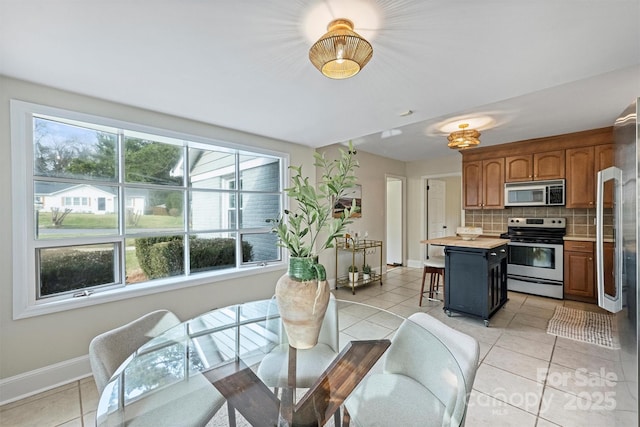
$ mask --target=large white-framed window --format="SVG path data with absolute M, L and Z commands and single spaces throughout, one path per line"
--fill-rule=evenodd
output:
M 162 290 L 205 283 L 240 274 L 251 274 L 268 265 L 279 265 L 283 257 L 267 219 L 277 217 L 285 202 L 283 183 L 288 159 L 286 155 L 151 127 L 45 106 L 12 100 L 11 107 L 14 249 L 14 318 L 28 317 Z

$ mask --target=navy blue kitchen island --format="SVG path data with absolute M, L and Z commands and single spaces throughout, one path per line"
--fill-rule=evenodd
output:
M 506 246 L 509 240 L 505 239 L 480 237 L 474 240 L 464 240 L 458 237 L 446 237 L 426 240 L 421 243 L 445 246 L 445 298 L 443 310 L 450 316 L 454 312 L 478 317 L 484 320 L 485 326 L 489 326 L 489 319 L 507 302 L 507 250 Z

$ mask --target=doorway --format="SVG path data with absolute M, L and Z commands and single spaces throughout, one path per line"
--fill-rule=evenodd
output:
M 456 228 L 462 226 L 464 213 L 462 209 L 462 180 L 460 174 L 448 174 L 423 178 L 424 198 L 424 221 L 423 223 L 424 231 L 423 235 L 427 238 L 433 238 L 451 236 L 456 234 Z M 422 260 L 426 260 L 428 256 L 439 256 L 443 255 L 443 246 L 423 245 L 422 252 Z
M 386 262 L 388 266 L 399 266 L 403 265 L 404 255 L 403 251 L 404 245 L 404 197 L 405 179 L 402 177 L 386 176 Z

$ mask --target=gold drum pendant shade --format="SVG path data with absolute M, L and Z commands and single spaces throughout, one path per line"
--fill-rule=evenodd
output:
M 465 129 L 470 125 L 463 123 L 458 126 L 461 130 L 452 132 L 448 137 L 448 147 L 452 149 L 462 150 L 469 148 L 474 147 L 480 144 L 479 137 L 481 133 L 474 129 Z
M 353 31 L 353 24 L 350 20 L 341 18 L 331 21 L 327 27 L 328 32 L 321 37 L 309 50 L 309 58 L 313 65 L 327 77 L 334 79 L 343 79 L 351 77 L 358 73 L 368 62 L 371 58 L 373 53 L 373 48 L 369 42 Z

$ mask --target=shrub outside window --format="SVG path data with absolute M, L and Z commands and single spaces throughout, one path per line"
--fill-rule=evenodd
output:
M 260 153 L 199 138 L 16 101 L 12 101 L 12 140 L 13 158 L 23 162 L 24 168 L 14 171 L 14 177 L 22 176 L 21 180 L 14 179 L 14 215 L 26 214 L 26 242 L 21 243 L 15 238 L 16 256 L 25 258 L 21 264 L 27 271 L 34 271 L 33 285 L 27 305 L 45 304 L 127 287 L 189 279 L 193 277 L 237 271 L 241 268 L 281 260 L 281 252 L 266 220 L 277 216 L 282 209 L 284 197 L 282 189 L 284 157 L 276 153 Z

